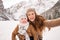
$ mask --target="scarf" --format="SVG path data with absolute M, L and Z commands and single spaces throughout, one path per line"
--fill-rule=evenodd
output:
M 24 35 L 26 40 L 30 40 L 30 39 L 27 32 L 25 31 L 27 30 L 29 26 L 29 22 L 28 22 L 25 24 L 19 23 L 19 31 L 18 32 L 22 35 Z

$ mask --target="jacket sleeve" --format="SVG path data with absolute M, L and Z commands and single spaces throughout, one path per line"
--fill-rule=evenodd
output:
M 36 30 L 32 27 L 34 26 L 30 26 L 31 28 L 31 32 L 34 38 L 34 40 L 38 40 Z
M 57 26 L 60 26 L 60 18 L 56 18 L 58 19 L 49 20 L 45 20 L 44 22 L 45 26 L 49 28 Z
M 15 38 L 18 32 L 18 26 L 17 26 L 12 33 L 12 40 L 16 40 L 16 38 Z

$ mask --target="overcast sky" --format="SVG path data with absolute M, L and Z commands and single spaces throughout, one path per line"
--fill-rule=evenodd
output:
M 22 1 L 31 1 L 29 0 L 2 0 L 4 5 L 4 8 L 8 8 L 13 5 Z M 44 3 L 48 3 L 46 1 L 50 2 L 48 1 L 52 2 L 51 1 L 57 2 L 59 0 L 41 0 L 46 2 Z M 32 0 L 32 2 L 33 2 L 33 1 Z M 35 1 L 34 0 L 34 2 L 35 2 Z M 36 2 L 37 2 L 37 1 L 36 0 Z M 53 4 L 52 3 L 52 5 L 53 5 Z
M 21 0 L 2 0 L 4 5 L 4 8 L 8 8 L 15 4 L 20 2 L 24 0 Z M 29 1 L 27 0 L 25 0 L 25 1 Z

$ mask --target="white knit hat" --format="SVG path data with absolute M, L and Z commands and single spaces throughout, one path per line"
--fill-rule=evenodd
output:
M 24 14 L 20 16 L 19 15 L 19 20 L 20 22 L 21 18 L 26 18 L 27 20 L 27 16 Z

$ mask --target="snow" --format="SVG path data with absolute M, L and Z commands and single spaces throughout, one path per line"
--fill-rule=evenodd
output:
M 20 3 L 23 1 L 27 3 L 28 4 L 24 4 L 24 2 L 22 5 L 27 8 L 32 7 L 33 8 L 34 7 L 39 14 L 46 11 L 47 10 L 53 7 L 59 0 L 33 0 L 35 1 L 31 0 L 10 0 L 6 1 L 8 0 L 3 0 L 3 4 L 5 9 L 8 8 L 12 7 L 11 6 L 15 7 L 12 5 L 16 5 L 17 3 L 17 6 L 19 2 Z M 26 7 L 27 6 L 29 7 Z
M 31 0 L 3 0 L 4 9 L 9 9 L 6 11 L 11 10 L 9 12 L 13 14 L 11 15 L 15 16 L 13 18 L 17 20 L 18 20 L 18 19 L 21 14 L 25 14 L 26 13 L 28 8 L 35 8 L 36 11 L 38 15 L 39 15 L 44 12 L 52 8 L 59 0 L 33 0 L 35 1 Z M 16 14 L 17 14 L 17 15 L 16 16 Z M 11 18 L 10 19 L 11 21 Z M 12 20 L 13 20 L 13 19 L 12 18 Z
M 15 4 L 20 2 L 23 1 L 24 1 L 24 0 L 2 0 L 4 5 L 4 8 L 8 8 L 12 6 L 12 5 L 16 5 Z M 29 0 L 25 0 L 26 1 L 27 1 Z
M 11 40 L 11 36 L 12 32 L 17 25 L 18 23 L 18 21 L 0 21 L 0 40 Z M 47 28 L 46 29 L 43 33 L 43 40 L 60 40 L 60 26 L 59 26 L 52 28 L 49 32 Z

